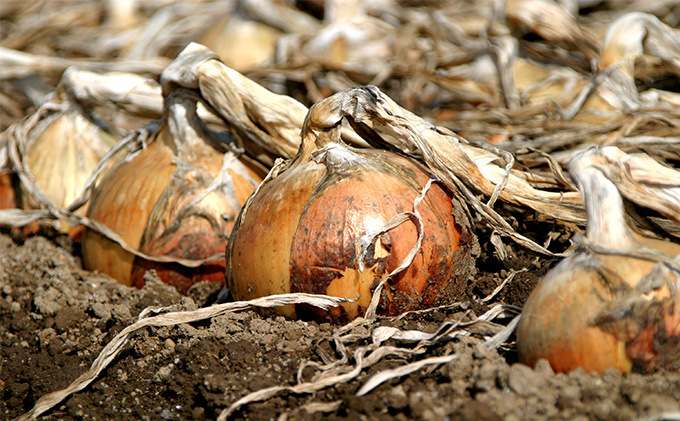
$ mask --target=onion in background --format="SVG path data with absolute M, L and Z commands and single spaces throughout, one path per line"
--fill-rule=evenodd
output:
M 44 209 L 51 206 L 65 208 L 72 204 L 80 195 L 94 169 L 115 143 L 119 140 L 119 136 L 95 119 L 80 102 L 72 94 L 72 89 L 77 80 L 73 75 L 78 69 L 68 68 L 56 90 L 51 96 L 37 111 L 8 129 L 7 147 L 11 170 L 21 174 L 25 181 L 12 184 L 20 187 L 14 191 L 5 190 L 10 186 L 11 172 L 3 173 L 3 200 L 7 208 L 15 205 L 23 209 Z M 81 232 L 81 228 L 75 228 L 62 221 L 59 225 L 61 231 L 70 233 L 75 237 Z M 88 205 L 79 208 L 78 213 L 86 214 Z M 14 204 L 8 199 L 12 194 L 16 196 Z
M 680 273 L 678 263 L 680 244 L 641 236 L 629 228 L 619 186 L 607 177 L 609 167 L 613 169 L 629 160 L 627 168 L 635 168 L 637 178 L 649 174 L 658 181 L 659 164 L 646 161 L 630 162 L 632 157 L 619 153 L 617 163 L 608 163 L 607 158 L 614 156 L 611 150 L 593 148 L 572 159 L 570 171 L 584 197 L 587 214 L 587 243 L 574 255 L 563 260 L 544 277 L 532 292 L 523 310 L 517 333 L 517 345 L 520 362 L 531 365 L 545 358 L 556 372 L 568 372 L 577 368 L 601 373 L 610 368 L 626 373 L 632 370 L 647 372 L 662 368 L 678 369 L 680 326 Z M 678 172 L 667 167 L 663 185 L 656 183 L 659 203 L 663 194 L 666 199 L 674 198 L 672 183 L 677 184 Z M 621 177 L 621 171 L 614 170 L 621 189 L 634 177 Z M 653 192 L 649 185 L 645 188 L 647 195 Z M 675 177 L 667 177 L 669 172 L 675 172 Z M 639 164 L 649 165 L 645 171 Z

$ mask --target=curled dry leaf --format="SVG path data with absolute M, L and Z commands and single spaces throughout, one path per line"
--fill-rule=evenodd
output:
M 173 75 L 174 83 L 189 89 L 198 89 L 205 101 L 240 141 L 240 146 L 251 156 L 268 167 L 272 167 L 276 158 L 292 158 L 297 153 L 300 143 L 300 131 L 308 111 L 307 107 L 291 97 L 274 93 L 222 63 L 212 51 L 197 43 L 191 43 L 185 48 L 176 61 L 165 70 L 166 74 Z M 342 129 L 343 140 L 350 144 L 366 145 L 352 130 Z
M 635 75 L 636 60 L 645 60 L 643 54 L 661 59 L 669 73 L 675 75 L 680 75 L 680 32 L 662 22 L 656 17 L 646 13 L 635 12 L 626 14 L 615 21 L 608 27 L 603 43 L 597 66 L 598 72 L 594 91 L 582 107 L 584 112 L 596 110 L 614 110 L 627 111 L 640 108 L 642 104 L 636 84 Z
M 393 48 L 391 40 L 395 28 L 386 21 L 369 16 L 366 12 L 368 5 L 363 2 L 355 0 L 326 1 L 328 14 L 325 18 L 325 26 L 318 31 L 311 39 L 302 45 L 302 53 L 308 60 L 324 63 L 328 65 L 353 69 L 370 74 L 378 74 L 384 67 L 384 62 L 389 59 L 393 52 Z
M 420 160 L 450 189 L 460 191 L 464 196 L 466 203 L 478 212 L 496 229 L 535 251 L 550 254 L 546 249 L 518 233 L 499 215 L 491 207 L 496 199 L 530 208 L 558 220 L 576 222 L 581 222 L 585 219 L 580 197 L 577 192 L 550 192 L 534 188 L 526 179 L 508 171 L 513 165 L 512 155 L 492 148 L 484 149 L 467 144 L 464 139 L 445 129 L 434 126 L 423 119 L 404 109 L 374 86 L 350 88 L 334 96 L 332 101 L 325 101 L 323 106 L 327 109 L 324 114 L 326 120 L 323 124 L 330 125 L 346 116 L 352 126 L 364 139 L 377 148 L 394 149 Z M 470 188 L 491 198 L 486 205 L 471 193 Z
M 71 68 L 62 76 L 62 80 L 69 80 L 68 87 L 69 93 L 81 103 L 91 109 L 106 106 L 112 106 L 116 109 L 132 116 L 154 119 L 160 118 L 163 106 L 163 98 L 160 85 L 154 80 L 137 74 L 122 72 L 94 72 L 75 68 Z M 131 125 L 118 118 L 112 126 L 119 128 Z
M 623 197 L 641 207 L 651 209 L 668 218 L 670 223 L 677 227 L 672 232 L 680 232 L 680 171 L 662 164 L 645 153 L 626 154 L 621 149 L 614 147 L 603 147 L 598 150 L 598 154 L 592 158 L 594 164 L 609 179 L 614 181 L 617 188 Z
M 598 45 L 597 41 L 589 31 L 582 29 L 575 17 L 564 4 L 548 0 L 506 0 L 505 11 L 508 21 L 515 27 L 518 32 L 532 32 L 551 42 L 565 45 L 571 49 L 579 50 L 588 60 L 593 59 L 597 56 Z
M 95 71 L 111 71 L 158 74 L 162 71 L 169 61 L 163 58 L 153 58 L 141 60 L 133 60 L 116 62 L 103 60 L 99 61 L 80 59 L 72 59 L 28 53 L 0 47 L 0 80 L 19 78 L 36 74 L 52 76 L 62 74 L 68 67 L 75 67 Z
M 540 359 L 547 359 L 555 371 L 567 372 L 579 367 L 584 369 L 601 373 L 611 367 L 626 373 L 632 370 L 648 371 L 664 368 L 677 369 L 677 343 L 680 332 L 680 318 L 678 314 L 680 267 L 672 258 L 680 254 L 680 244 L 643 237 L 633 232 L 628 226 L 617 179 L 608 179 L 600 149 L 592 149 L 574 158 L 569 170 L 584 197 L 588 215 L 587 228 L 587 241 L 575 255 L 567 258 L 548 273 L 531 294 L 524 308 L 517 334 L 518 355 L 522 362 L 533 365 Z
M 213 52 L 200 44 L 192 43 L 183 50 L 176 61 L 167 68 L 165 74 L 172 78 L 174 83 L 189 89 L 198 89 L 205 100 L 233 131 L 248 154 L 268 166 L 272 165 L 275 158 L 282 157 L 289 158 L 295 155 L 300 142 L 299 134 L 307 109 L 304 105 L 290 97 L 273 93 L 265 88 L 223 64 Z

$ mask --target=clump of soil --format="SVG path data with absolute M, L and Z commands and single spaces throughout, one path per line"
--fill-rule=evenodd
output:
M 611 370 L 601 376 L 578 371 L 555 375 L 546 362 L 532 369 L 516 362 L 512 340 L 496 351 L 483 346 L 485 337 L 472 331 L 431 348 L 425 356 L 409 357 L 413 361 L 427 356 L 457 354 L 452 362 L 419 370 L 407 376 L 387 382 L 361 398 L 355 394 L 372 374 L 404 364 L 404 359 L 389 357 L 370 367 L 353 380 L 306 395 L 283 393 L 267 400 L 242 406 L 231 416 L 244 419 L 361 419 L 485 420 L 556 419 L 660 419 L 665 414 L 680 414 L 680 373 L 623 376 Z M 136 334 L 110 366 L 88 388 L 71 396 L 46 415 L 44 419 L 138 419 L 161 420 L 215 418 L 225 408 L 248 393 L 272 386 L 295 386 L 298 368 L 303 361 L 323 362 L 323 355 L 338 356 L 330 335 L 337 326 L 290 320 L 246 309 L 196 323 L 145 329 Z M 177 309 L 189 310 L 212 303 L 220 287 L 209 284 L 198 284 L 185 297 L 148 274 L 145 288 L 138 290 L 120 285 L 108 277 L 84 271 L 70 242 L 59 236 L 39 235 L 24 239 L 4 233 L 0 237 L 0 419 L 14 418 L 29 410 L 42 395 L 65 387 L 86 370 L 105 345 L 146 307 L 175 305 Z M 382 319 L 379 325 L 432 332 L 447 321 L 479 315 L 488 308 L 488 303 L 472 302 L 397 319 Z M 520 305 L 551 261 L 515 251 L 514 262 L 535 262 L 531 270 L 516 275 L 492 301 Z M 490 249 L 479 260 L 480 272 L 467 288 L 471 298 L 488 296 L 511 270 L 494 258 Z M 358 340 L 354 347 L 368 344 L 368 340 Z

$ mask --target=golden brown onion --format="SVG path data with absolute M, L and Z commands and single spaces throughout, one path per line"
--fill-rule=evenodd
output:
M 635 368 L 644 371 L 677 366 L 680 349 L 677 345 L 680 337 L 680 295 L 677 291 L 680 277 L 666 270 L 653 259 L 634 257 L 630 254 L 646 250 L 654 253 L 662 259 L 680 255 L 680 245 L 637 235 L 627 226 L 623 202 L 615 184 L 606 177 L 598 166 L 598 150 L 595 148 L 574 158 L 569 170 L 581 190 L 588 215 L 587 238 L 592 245 L 608 249 L 609 253 L 583 249 L 562 261 L 543 278 L 531 294 L 524 307 L 517 331 L 517 347 L 520 361 L 531 366 L 541 359 L 546 359 L 556 372 L 568 372 L 577 368 L 600 373 L 612 368 L 625 373 Z
M 10 172 L 0 172 L 0 209 L 16 208 L 17 206 L 16 200 L 14 175 Z
M 375 237 L 362 258 L 362 242 L 379 232 L 392 217 L 403 212 L 413 212 L 415 201 L 430 178 L 424 168 L 411 160 L 388 151 L 351 148 L 335 138 L 327 143 L 312 130 L 302 130 L 306 133 L 300 151 L 289 167 L 263 184 L 242 212 L 228 247 L 228 285 L 236 299 L 249 299 L 278 293 L 299 292 L 325 294 L 358 300 L 326 313 L 318 310 L 285 308 L 280 311 L 290 317 L 309 316 L 311 311 L 318 317 L 341 321 L 363 315 L 371 300 L 372 292 L 383 277 L 399 266 L 418 239 L 417 223 L 412 219 Z M 470 254 L 471 234 L 465 214 L 453 213 L 451 192 L 434 183 L 418 208 L 423 226 L 423 242 L 410 266 L 387 283 L 377 311 L 381 314 L 390 315 L 451 302 L 462 294 L 473 266 Z
M 257 175 L 236 158 L 225 159 L 225 154 L 216 148 L 216 139 L 196 114 L 197 95 L 178 87 L 166 97 L 166 115 L 146 148 L 125 160 L 104 179 L 93 197 L 89 217 L 104 224 L 120 235 L 127 244 L 147 255 L 168 256 L 198 260 L 223 252 L 236 216 L 242 204 L 258 183 Z M 146 269 L 156 269 L 162 280 L 185 292 L 195 281 L 206 280 L 224 282 L 224 262 L 208 263 L 197 269 L 189 269 L 177 263 L 154 263 L 138 258 L 96 232 L 88 230 L 83 240 L 83 254 L 85 266 L 89 269 L 106 273 L 125 284 L 141 287 Z

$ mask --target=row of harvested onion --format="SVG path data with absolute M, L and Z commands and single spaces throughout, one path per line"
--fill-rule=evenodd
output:
M 385 316 L 447 303 L 460 298 L 468 278 L 476 272 L 473 254 L 476 238 L 455 185 L 443 186 L 427 167 L 408 155 L 380 149 L 349 147 L 342 139 L 342 109 L 356 107 L 358 98 L 341 92 L 311 107 L 303 124 L 298 120 L 303 106 L 287 97 L 279 97 L 247 82 L 248 89 L 237 90 L 214 82 L 237 77 L 210 52 L 193 44 L 161 75 L 164 103 L 162 118 L 120 141 L 114 151 L 129 147 L 128 154 L 105 153 L 112 136 L 63 87 L 34 115 L 10 128 L 6 149 L 16 176 L 23 189 L 10 191 L 2 200 L 26 208 L 68 208 L 65 214 L 78 210 L 88 216 L 82 246 L 85 268 L 109 274 L 124 284 L 142 287 L 146 270 L 154 269 L 162 280 L 185 292 L 198 281 L 215 281 L 227 285 L 235 299 L 249 299 L 277 293 L 306 292 L 345 297 L 351 301 L 327 313 L 303 307 L 279 309 L 286 316 L 345 321 L 375 310 Z M 527 304 L 517 335 L 521 361 L 530 364 L 547 357 L 556 370 L 568 371 L 578 366 L 599 372 L 611 367 L 628 372 L 635 362 L 647 369 L 667 366 L 642 338 L 651 336 L 677 342 L 680 332 L 676 288 L 671 285 L 654 297 L 660 316 L 649 318 L 631 335 L 629 320 L 612 328 L 612 317 L 602 320 L 608 309 L 633 298 L 642 279 L 647 279 L 655 266 L 649 263 L 639 270 L 619 269 L 641 266 L 633 260 L 618 261 L 593 253 L 582 253 L 563 262 L 539 285 Z M 604 241 L 599 234 L 607 233 L 607 245 L 629 237 L 618 197 L 607 182 L 593 184 L 586 174 L 603 180 L 588 167 L 573 174 L 586 198 L 608 195 L 619 212 L 616 218 L 597 217 L 598 201 L 585 201 L 588 211 L 591 240 Z M 302 130 L 296 156 L 286 161 L 277 161 L 267 175 L 264 169 L 278 157 L 290 158 L 290 127 Z M 627 294 L 612 293 L 616 282 L 601 274 L 622 276 Z M 46 141 L 63 155 L 46 159 Z M 371 132 L 371 121 L 352 121 L 360 130 Z M 372 88 L 357 93 L 380 103 Z M 625 242 L 626 248 L 649 243 L 638 239 Z M 81 200 L 91 186 L 96 186 L 89 202 Z M 678 254 L 678 247 L 671 245 L 668 254 Z M 212 114 L 210 125 L 203 116 Z M 0 187 L 9 187 L 5 178 Z

